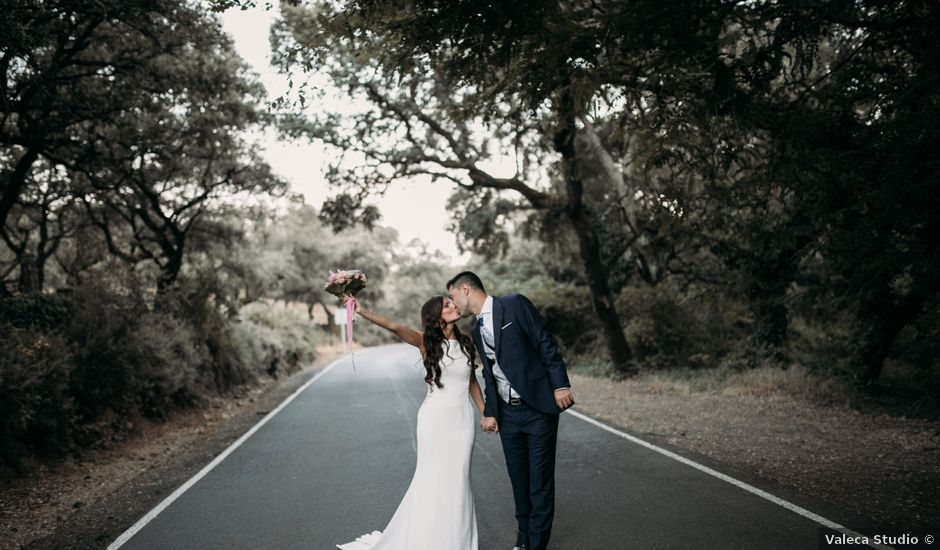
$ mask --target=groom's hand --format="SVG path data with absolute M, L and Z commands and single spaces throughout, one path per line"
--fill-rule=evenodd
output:
M 563 411 L 569 408 L 574 405 L 574 401 L 570 389 L 564 388 L 566 389 L 561 389 L 555 390 L 554 395 L 556 403 L 560 410 Z
M 498 432 L 498 426 L 497 421 L 495 417 L 483 417 L 481 420 L 481 427 L 483 431 L 488 432 Z

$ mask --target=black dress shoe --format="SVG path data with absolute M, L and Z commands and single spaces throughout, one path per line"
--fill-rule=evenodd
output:
M 527 550 L 527 547 L 524 545 L 516 545 L 518 546 L 514 546 L 513 550 Z

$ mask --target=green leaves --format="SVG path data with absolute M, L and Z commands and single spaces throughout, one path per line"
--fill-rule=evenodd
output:
M 677 276 L 688 284 L 727 284 L 749 300 L 758 344 L 784 345 L 794 293 L 810 294 L 852 310 L 881 337 L 860 330 L 860 340 L 894 339 L 900 329 L 882 319 L 911 319 L 909 312 L 938 294 L 940 251 L 926 235 L 935 233 L 940 88 L 937 84 L 938 43 L 933 37 L 940 11 L 932 2 L 881 3 L 600 1 L 587 3 L 529 2 L 468 2 L 355 0 L 341 6 L 325 2 L 285 10 L 275 38 L 282 70 L 318 69 L 346 93 L 347 106 L 285 129 L 321 140 L 341 152 L 328 175 L 343 191 L 323 209 L 332 218 L 359 216 L 363 198 L 407 178 L 460 185 L 451 203 L 462 248 L 491 256 L 506 251 L 514 227 L 511 213 L 523 204 L 542 210 L 542 225 L 555 222 L 558 208 L 588 219 L 580 230 L 594 234 L 606 281 L 617 290 L 636 278 L 652 285 Z M 514 159 L 516 174 L 502 178 L 480 167 L 500 155 Z M 895 297 L 893 284 L 901 276 L 909 295 Z
M 76 232 L 85 242 L 67 242 L 61 250 L 76 252 L 67 259 L 59 258 L 73 281 L 102 258 L 79 252 L 96 249 L 88 229 L 98 230 L 107 252 L 131 264 L 151 261 L 160 272 L 161 287 L 173 283 L 187 256 L 213 238 L 229 238 L 215 219 L 231 201 L 243 201 L 250 196 L 283 194 L 285 187 L 241 134 L 266 122 L 268 116 L 260 110 L 265 90 L 251 77 L 215 18 L 190 5 L 171 2 L 109 2 L 19 3 L 6 20 L 24 40 L 14 43 L 1 64 L 7 84 L 0 91 L 3 107 L 2 124 L 8 139 L 1 142 L 4 170 L 0 171 L 0 230 L 19 259 L 32 255 L 40 274 L 49 251 Z M 27 227 L 7 222 L 26 218 L 38 220 Z M 56 193 L 63 198 L 48 202 Z M 53 240 L 45 239 L 51 227 Z

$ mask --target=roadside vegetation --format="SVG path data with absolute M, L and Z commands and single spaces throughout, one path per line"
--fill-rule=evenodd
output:
M 400 2 L 282 2 L 272 34 L 272 62 L 296 85 L 288 97 L 269 99 L 204 4 L 169 2 L 46 3 L 28 0 L 5 12 L 0 123 L 0 448 L 3 465 L 27 469 L 30 457 L 63 456 L 103 443 L 136 415 L 157 419 L 263 377 L 287 375 L 313 359 L 316 344 L 338 338 L 322 283 L 329 269 L 361 268 L 371 281 L 361 298 L 389 315 L 417 325 L 418 305 L 459 269 L 420 242 L 400 243 L 373 200 L 392 184 L 451 185 L 452 232 L 493 295 L 522 291 L 538 305 L 574 371 L 614 381 L 639 377 L 691 391 L 758 393 L 772 390 L 904 417 L 940 418 L 940 252 L 936 211 L 940 121 L 935 2 L 741 3 L 670 5 L 648 1 L 536 2 L 522 12 L 511 3 L 412 3 L 404 11 Z M 286 139 L 321 143 L 332 161 L 324 175 L 337 191 L 320 206 L 306 205 L 267 164 L 245 135 L 272 129 Z M 355 336 L 364 345 L 388 341 L 388 336 L 361 322 Z M 254 2 L 212 2 L 219 10 Z

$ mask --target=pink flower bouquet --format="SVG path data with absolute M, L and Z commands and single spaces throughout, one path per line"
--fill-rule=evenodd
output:
M 326 291 L 338 297 L 353 296 L 365 288 L 368 280 L 365 274 L 359 270 L 341 270 L 337 272 L 331 271 L 325 286 Z
M 349 343 L 352 344 L 352 324 L 355 311 L 354 301 L 348 298 L 353 297 L 359 292 L 365 288 L 368 280 L 365 274 L 359 270 L 341 270 L 337 272 L 330 271 L 325 287 L 326 291 L 338 297 L 343 297 L 345 300 L 346 312 L 347 338 Z

